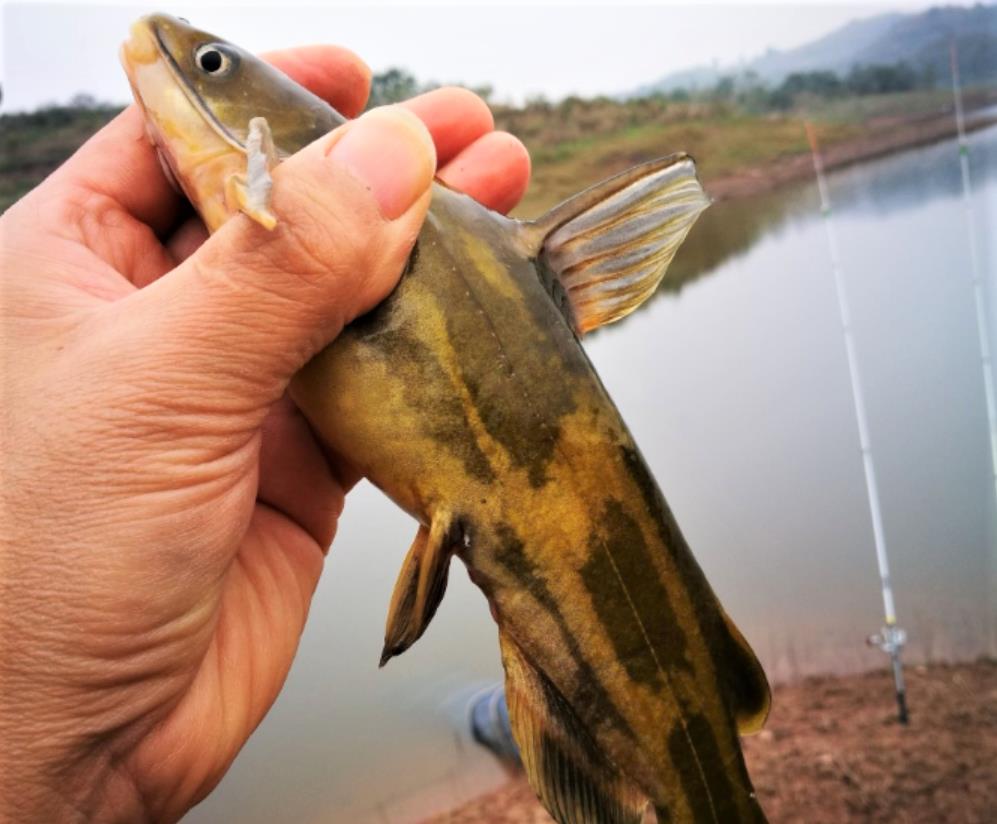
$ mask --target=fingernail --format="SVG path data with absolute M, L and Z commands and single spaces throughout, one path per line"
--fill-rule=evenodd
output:
M 389 106 L 372 110 L 348 126 L 345 134 L 329 149 L 329 157 L 365 184 L 375 197 L 384 218 L 392 220 L 404 214 L 426 191 L 434 177 L 436 160 L 434 144 L 426 128 L 415 115 L 397 106 Z

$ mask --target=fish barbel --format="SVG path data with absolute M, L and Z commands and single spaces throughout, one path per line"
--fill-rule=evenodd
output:
M 770 704 L 767 681 L 753 653 L 713 594 L 629 432 L 579 343 L 582 333 L 625 316 L 652 294 L 697 215 L 708 205 L 690 157 L 678 153 L 630 170 L 580 193 L 533 222 L 508 219 L 437 183 L 428 215 L 399 285 L 383 303 L 353 323 L 294 378 L 289 391 L 318 434 L 420 523 L 390 603 L 381 664 L 405 650 L 423 634 L 444 594 L 450 559 L 459 556 L 491 605 L 499 632 L 512 728 L 529 779 L 545 807 L 560 824 L 638 824 L 652 807 L 659 822 L 758 822 L 766 820 L 750 784 L 737 734 L 760 728 Z M 154 14 L 135 23 L 122 52 L 124 66 L 165 167 L 213 231 L 239 210 L 269 228 L 277 219 L 269 210 L 270 167 L 346 121 L 334 109 L 252 54 L 174 18 Z

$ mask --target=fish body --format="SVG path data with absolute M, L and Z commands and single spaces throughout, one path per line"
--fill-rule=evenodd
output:
M 450 559 L 456 554 L 487 598 L 498 623 L 512 727 L 530 780 L 547 809 L 562 824 L 640 822 L 650 805 L 661 822 L 764 822 L 745 767 L 737 733 L 760 727 L 768 708 L 768 684 L 750 648 L 724 612 L 693 557 L 632 437 L 579 343 L 580 333 L 626 314 L 650 294 L 704 202 L 689 159 L 678 154 L 618 176 L 575 197 L 534 223 L 511 220 L 438 183 L 428 215 L 400 284 L 382 304 L 352 324 L 293 379 L 291 394 L 318 434 L 420 523 L 390 604 L 382 663 L 407 649 L 424 632 L 444 594 Z M 229 178 L 245 171 L 250 120 L 265 111 L 277 161 L 343 121 L 330 107 L 236 47 L 170 18 L 155 16 L 136 23 L 123 60 L 166 163 L 212 230 L 239 206 L 257 217 L 266 210 L 224 192 Z M 197 87 L 197 54 L 207 45 L 226 50 L 247 75 L 239 82 L 240 96 L 211 84 Z

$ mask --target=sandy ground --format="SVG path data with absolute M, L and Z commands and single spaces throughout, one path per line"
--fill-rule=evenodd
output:
M 744 742 L 747 761 L 758 795 L 771 821 L 822 824 L 846 822 L 931 822 L 935 824 L 978 824 L 997 822 L 997 661 L 982 660 L 975 663 L 907 668 L 911 724 L 904 728 L 896 722 L 891 675 L 884 671 L 855 676 L 814 678 L 774 689 L 772 712 L 765 730 Z M 517 775 L 505 786 L 462 807 L 430 819 L 426 824 L 549 824 L 552 820 L 540 807 L 525 780 Z

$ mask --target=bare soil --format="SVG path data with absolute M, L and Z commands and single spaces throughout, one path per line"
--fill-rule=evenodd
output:
M 974 663 L 908 668 L 907 675 L 911 721 L 907 727 L 897 724 L 891 673 L 883 671 L 844 677 L 820 677 L 774 688 L 772 713 L 763 732 L 744 741 L 747 763 L 760 799 L 771 821 L 822 824 L 849 822 L 931 822 L 937 824 L 990 824 L 997 821 L 997 660 L 983 659 Z M 507 785 L 458 809 L 432 818 L 427 824 L 549 824 L 553 820 L 541 809 L 525 779 L 518 774 Z

